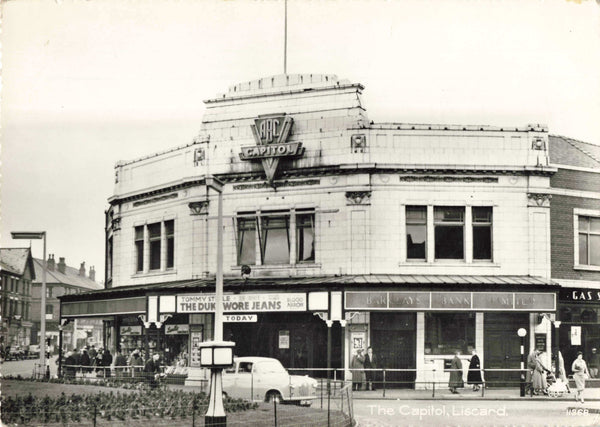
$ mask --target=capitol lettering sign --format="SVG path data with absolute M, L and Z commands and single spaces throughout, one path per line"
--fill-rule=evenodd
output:
M 287 140 L 290 134 L 294 120 L 290 117 L 282 115 L 269 115 L 256 118 L 251 126 L 257 146 L 251 146 L 241 147 L 242 152 L 239 155 L 241 160 L 261 160 L 268 181 L 272 184 L 279 162 L 279 158 L 299 156 L 303 154 L 304 150 L 301 142 L 288 142 Z

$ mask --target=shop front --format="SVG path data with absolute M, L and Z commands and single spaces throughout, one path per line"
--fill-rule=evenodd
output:
M 589 360 L 593 348 L 600 349 L 600 288 L 568 287 L 560 289 L 559 296 L 559 319 L 561 323 L 559 329 L 559 347 L 564 359 L 566 369 L 569 374 L 571 365 L 580 350 L 584 354 L 584 359 Z
M 358 348 L 373 347 L 374 353 L 378 354 L 379 368 L 390 369 L 385 375 L 389 387 L 429 388 L 433 382 L 447 382 L 449 362 L 458 351 L 463 362 L 465 382 L 470 356 L 475 349 L 483 363 L 483 368 L 497 369 L 486 374 L 486 381 L 493 386 L 518 385 L 519 374 L 502 369 L 519 369 L 521 359 L 518 329 L 525 328 L 528 332 L 525 348 L 526 352 L 543 335 L 543 350 L 549 360 L 551 344 L 551 328 L 536 322 L 539 313 L 545 313 L 551 317 L 556 310 L 556 291 L 514 292 L 482 291 L 475 292 L 428 290 L 411 291 L 345 291 L 345 308 L 347 318 L 351 319 L 348 330 L 350 347 L 349 361 Z

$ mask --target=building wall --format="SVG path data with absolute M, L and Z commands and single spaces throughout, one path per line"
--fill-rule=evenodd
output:
M 549 216 L 547 199 L 538 205 L 527 194 L 546 194 L 549 186 L 546 145 L 547 131 L 542 125 L 507 129 L 474 126 L 370 125 L 361 100 L 362 86 L 322 76 L 311 91 L 298 90 L 308 85 L 265 79 L 234 87 L 223 97 L 208 101 L 200 135 L 194 143 L 141 159 L 117 164 L 115 193 L 110 200 L 120 225 L 113 235 L 113 286 L 118 286 L 192 279 L 215 273 L 217 196 L 197 180 L 214 173 L 223 179 L 232 178 L 224 187 L 224 274 L 239 275 L 236 257 L 236 235 L 233 218 L 238 212 L 316 207 L 317 246 L 315 263 L 310 265 L 252 266 L 255 275 L 297 275 L 402 273 L 411 274 L 517 274 L 549 277 Z M 494 206 L 494 262 L 472 262 L 467 254 L 465 262 L 406 263 L 404 208 L 406 204 L 474 206 Z M 256 145 L 250 126 L 258 115 L 284 112 L 295 120 L 289 141 L 301 142 L 305 148 L 303 156 L 292 160 L 280 159 L 279 179 L 301 185 L 280 185 L 275 192 L 258 176 L 264 174 L 261 162 L 240 161 L 241 146 Z M 175 219 L 175 268 L 136 274 L 134 236 L 135 226 Z M 188 203 L 207 200 L 209 206 L 199 215 L 191 215 Z M 347 199 L 347 192 L 368 191 L 370 196 L 358 203 Z M 307 176 L 289 177 L 280 175 L 291 170 L 313 172 Z M 353 145 L 353 134 L 366 137 L 366 146 Z M 248 181 L 234 180 L 239 175 L 254 176 Z M 541 150 L 534 146 L 537 140 L 543 141 Z

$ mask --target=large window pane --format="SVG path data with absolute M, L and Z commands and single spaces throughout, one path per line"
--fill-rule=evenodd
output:
M 435 259 L 464 259 L 463 231 L 463 226 L 435 226 Z
M 156 270 L 161 268 L 160 261 L 161 263 L 161 225 L 162 224 L 158 223 L 148 225 L 148 230 L 150 241 L 150 270 Z
M 579 234 L 579 264 L 582 264 L 587 265 L 588 263 L 588 247 L 587 234 Z
M 144 226 L 139 226 L 135 228 L 135 237 L 136 259 L 136 271 L 139 272 L 143 271 L 143 264 L 144 242 Z
M 464 259 L 464 208 L 460 207 L 434 207 L 435 231 L 435 259 Z
M 491 260 L 492 256 L 492 207 L 473 207 L 472 210 L 473 232 L 473 259 L 478 260 Z
M 283 215 L 281 216 L 268 216 L 262 217 L 261 226 L 261 239 L 262 263 L 266 265 L 271 264 L 289 264 L 289 215 Z
M 425 313 L 425 354 L 453 354 L 455 350 L 459 350 L 464 354 L 468 354 L 469 350 L 475 346 L 475 317 L 474 313 Z
M 314 213 L 308 214 L 300 214 L 296 215 L 297 241 L 297 262 L 307 262 L 315 260 L 314 233 Z
M 238 265 L 254 265 L 256 262 L 256 218 L 238 218 L 237 222 L 238 228 Z
M 174 268 L 174 220 L 170 220 L 165 222 L 165 226 L 167 249 L 167 257 L 166 264 L 167 262 L 166 268 Z
M 600 266 L 600 235 L 590 235 L 589 244 L 590 248 L 589 249 L 589 256 L 590 260 L 589 265 Z
M 407 206 L 406 211 L 406 228 L 407 258 L 410 259 L 426 259 L 426 245 L 427 229 L 426 206 Z
M 600 233 L 600 218 L 590 218 L 590 232 L 595 233 Z

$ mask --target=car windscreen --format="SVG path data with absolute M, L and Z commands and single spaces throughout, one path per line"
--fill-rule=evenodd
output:
M 268 361 L 257 363 L 255 367 L 255 372 L 260 373 L 268 374 L 269 373 L 287 373 L 287 372 L 280 362 L 275 360 L 276 361 Z

